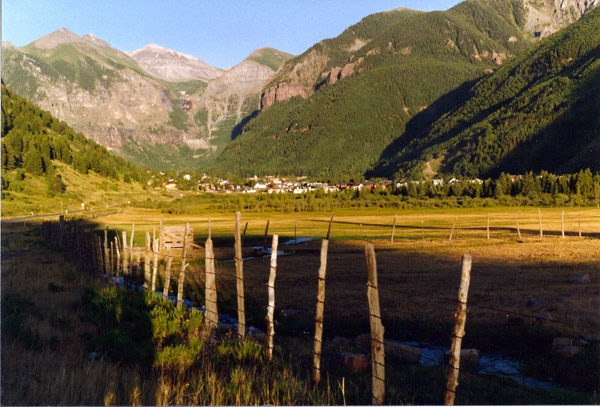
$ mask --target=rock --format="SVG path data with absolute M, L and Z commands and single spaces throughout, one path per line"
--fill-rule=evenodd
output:
M 537 314 L 536 318 L 538 322 L 551 321 L 552 321 L 552 317 L 550 313 L 548 312 L 539 312 L 541 313 Z
M 561 348 L 554 351 L 557 355 L 564 357 L 572 357 L 579 353 L 581 349 L 580 347 L 576 346 L 568 346 Z
M 573 339 L 564 337 L 557 337 L 553 339 L 552 348 L 552 350 L 556 350 L 562 348 L 573 345 Z
M 283 82 L 276 86 L 268 89 L 261 94 L 261 111 L 265 110 L 275 103 L 289 100 L 294 97 L 299 96 L 305 99 L 312 93 L 312 89 L 299 83 L 289 83 Z
M 460 354 L 460 363 L 476 364 L 478 363 L 479 355 L 480 351 L 477 349 L 461 349 Z M 449 350 L 444 353 L 444 358 L 447 362 L 450 358 L 450 350 Z
M 352 341 L 348 338 L 337 336 L 336 336 L 331 341 L 333 345 L 343 345 L 345 346 L 350 344 L 351 342 Z
M 582 273 L 569 279 L 569 282 L 575 284 L 589 284 L 590 282 L 590 277 L 588 273 Z
M 394 356 L 395 357 L 402 361 L 412 363 L 418 363 L 420 359 L 422 352 L 420 348 L 399 343 L 397 341 L 389 340 L 384 340 L 384 350 L 386 355 Z
M 356 340 L 358 344 L 365 346 L 370 346 L 371 344 L 371 335 L 369 334 L 361 334 L 359 335 L 358 335 Z
M 543 299 L 529 298 L 526 304 L 527 307 L 548 307 L 552 304 L 551 303 Z
M 364 371 L 368 368 L 369 362 L 368 358 L 363 354 L 356 354 L 344 352 L 339 355 L 343 358 L 342 359 L 345 370 L 350 373 L 359 373 Z

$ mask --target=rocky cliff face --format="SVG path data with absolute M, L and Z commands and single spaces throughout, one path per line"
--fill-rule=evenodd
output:
M 151 43 L 138 50 L 127 52 L 127 54 L 139 64 L 146 72 L 150 73 L 156 77 L 171 82 L 179 82 L 200 79 L 206 81 L 218 78 L 224 71 L 218 68 L 214 67 L 195 57 L 177 52 Z
M 522 0 L 528 12 L 525 28 L 529 32 L 533 33 L 536 38 L 544 38 L 578 20 L 590 10 L 600 4 L 599 0 Z

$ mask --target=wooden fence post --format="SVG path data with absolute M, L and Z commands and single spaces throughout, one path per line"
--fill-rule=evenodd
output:
M 134 235 L 135 227 L 133 223 L 132 225 L 132 229 L 130 239 L 129 249 L 130 261 L 129 263 L 130 273 L 133 274 L 134 253 Z
M 490 237 L 490 228 L 489 230 L 490 222 L 490 216 L 491 215 L 487 214 L 487 225 L 486 229 L 487 233 L 487 238 L 489 241 Z
M 149 284 L 151 276 L 150 267 L 150 244 L 151 246 L 150 236 L 149 232 L 146 232 L 145 239 L 145 246 L 144 269 L 144 281 L 143 286 L 146 291 L 149 287 Z
M 117 285 L 118 287 L 119 281 L 118 282 L 119 277 L 119 267 L 121 266 L 121 262 L 120 258 L 121 258 L 119 246 L 118 235 L 116 235 L 114 239 L 114 243 L 116 254 L 116 262 L 115 266 L 116 270 L 115 275 L 115 285 Z
M 321 381 L 320 368 L 322 340 L 323 326 L 323 318 L 325 298 L 325 282 L 327 262 L 328 240 L 324 239 L 321 246 L 320 261 L 320 267 L 318 271 L 318 287 L 315 322 L 315 332 L 313 352 L 313 382 L 316 386 Z
M 205 248 L 205 319 L 206 323 L 205 324 L 208 330 L 211 331 L 218 328 L 218 320 L 217 297 L 216 280 L 214 258 L 213 244 L 210 237 L 206 239 Z
M 563 209 L 561 216 L 561 231 L 562 239 L 566 238 L 565 237 L 564 224 L 564 211 Z
M 384 403 L 385 389 L 385 366 L 384 343 L 384 328 L 381 320 L 378 289 L 377 268 L 374 245 L 370 243 L 365 245 L 365 252 L 368 274 L 367 293 L 369 308 L 371 335 L 372 363 L 372 405 L 380 405 Z
M 242 241 L 241 234 L 241 213 L 236 211 L 235 228 L 235 255 L 236 277 L 237 302 L 238 316 L 238 336 L 240 341 L 243 341 L 245 337 L 245 306 L 244 289 L 243 266 Z M 267 223 L 267 231 L 268 229 L 268 221 Z
M 582 239 L 581 224 L 581 220 L 579 215 L 578 218 L 578 226 L 579 238 Z
M 156 290 L 156 282 L 158 271 L 159 246 L 159 240 L 154 238 L 153 243 L 153 269 L 152 274 L 151 289 L 153 294 Z
M 470 276 L 472 259 L 470 255 L 464 254 L 462 260 L 461 280 L 458 295 L 458 302 L 457 309 L 455 313 L 455 324 L 450 352 L 450 357 L 447 375 L 447 381 L 444 398 L 444 405 L 453 405 L 455 399 L 456 389 L 458 385 L 458 379 L 460 363 L 460 355 L 462 340 L 465 333 L 465 327 L 467 312 L 467 299 L 470 280 Z
M 394 243 L 395 231 L 396 227 L 397 215 L 394 215 L 393 225 L 392 226 L 391 242 L 392 246 Z
M 541 211 L 539 207 L 538 209 L 539 220 L 540 234 L 540 238 L 544 239 L 543 238 L 543 233 L 542 222 Z
M 263 246 L 265 249 L 267 246 L 267 240 L 269 225 L 269 220 L 267 220 L 267 222 L 265 230 Z
M 104 231 L 103 254 L 104 252 L 104 272 L 106 276 L 106 280 L 111 279 L 112 273 L 110 269 L 110 261 L 108 243 L 108 226 L 107 226 Z
M 173 252 L 172 246 L 170 249 L 169 247 L 169 254 L 168 254 L 166 267 L 165 278 L 163 289 L 163 299 L 167 299 L 170 286 L 171 276 L 171 267 L 173 255 L 172 256 Z M 160 237 L 159 239 L 159 245 L 160 243 Z
M 186 262 L 187 250 L 187 238 L 189 223 L 187 223 L 185 229 L 183 241 L 183 249 L 181 269 L 179 277 L 178 285 L 177 302 L 177 306 L 180 307 L 183 305 L 183 296 L 185 276 L 185 269 L 187 266 Z
M 114 269 L 114 258 L 115 254 L 114 245 L 113 241 L 110 242 L 109 257 L 109 269 L 110 271 L 109 276 L 109 280 L 112 285 L 113 282 L 113 274 L 115 270 Z
M 451 232 L 449 237 L 449 241 L 451 241 L 453 237 L 454 232 L 456 223 L 457 221 L 457 217 L 455 217 Z
M 275 333 L 274 328 L 274 319 L 275 297 L 275 289 L 274 285 L 276 276 L 277 262 L 278 235 L 273 235 L 270 268 L 270 274 L 268 284 L 268 295 L 267 322 L 267 357 L 269 361 L 272 359 L 273 349 L 273 338 Z
M 122 244 L 123 272 L 124 286 L 126 286 L 126 279 L 128 279 L 128 259 L 129 257 L 127 245 L 127 240 L 126 231 L 122 231 Z
M 519 227 L 517 215 L 515 214 L 516 229 L 517 229 L 519 240 L 522 240 L 521 235 L 520 229 Z

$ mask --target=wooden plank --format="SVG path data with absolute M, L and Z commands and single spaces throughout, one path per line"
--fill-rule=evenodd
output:
M 315 322 L 315 333 L 313 351 L 313 383 L 316 384 L 320 383 L 321 377 L 320 367 L 321 355 L 324 311 L 325 297 L 325 283 L 327 263 L 328 240 L 326 239 L 322 241 L 320 257 L 320 267 L 318 271 L 318 287 Z
M 173 256 L 173 250 L 174 249 L 170 248 L 168 253 L 167 260 L 165 275 L 165 280 L 163 288 L 163 299 L 167 299 L 169 291 L 171 278 L 171 267 Z M 160 245 L 160 240 L 159 243 Z
M 205 316 L 206 326 L 209 332 L 218 328 L 217 290 L 216 286 L 215 261 L 212 241 L 210 237 L 206 239 L 205 248 Z
M 458 304 L 455 314 L 455 324 L 450 352 L 450 357 L 447 375 L 447 382 L 444 397 L 444 405 L 453 405 L 455 399 L 456 389 L 458 385 L 458 379 L 460 363 L 460 355 L 462 340 L 464 336 L 467 312 L 467 299 L 470 280 L 470 276 L 472 259 L 470 255 L 464 253 L 462 260 L 461 280 L 458 295 Z
M 384 342 L 384 329 L 381 319 L 378 290 L 377 267 L 374 247 L 371 243 L 365 245 L 365 253 L 367 265 L 368 275 L 367 294 L 369 306 L 371 334 L 372 364 L 372 405 L 380 405 L 384 403 L 385 393 L 385 365 Z
M 244 286 L 243 263 L 242 247 L 241 226 L 241 213 L 236 211 L 235 226 L 235 251 L 236 281 L 237 299 L 238 321 L 238 337 L 240 341 L 243 341 L 245 337 L 245 305 Z
M 268 284 L 268 292 L 267 323 L 267 358 L 270 362 L 272 358 L 273 350 L 273 341 L 275 332 L 274 329 L 274 320 L 275 298 L 275 289 L 274 285 L 276 276 L 277 262 L 278 235 L 273 235 L 270 265 L 270 272 Z

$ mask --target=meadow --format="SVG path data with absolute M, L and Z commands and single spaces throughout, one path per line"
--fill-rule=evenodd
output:
M 315 388 L 309 381 L 320 241 L 327 233 L 332 213 L 242 213 L 242 225 L 248 221 L 243 256 L 254 257 L 254 246 L 263 246 L 267 219 L 269 223 L 267 246 L 273 233 L 280 235 L 280 243 L 302 236 L 315 239 L 281 247 L 276 278 L 275 358 L 271 363 L 264 358 L 262 337 L 252 337 L 240 345 L 226 330 L 211 340 L 198 326 L 198 316 L 151 297 L 104 285 L 103 281 L 82 274 L 65 253 L 49 248 L 41 238 L 36 224 L 3 226 L 2 253 L 3 311 L 7 300 L 22 304 L 20 340 L 14 341 L 3 328 L 2 369 L 3 404 L 366 404 L 370 404 L 370 372 L 349 373 L 342 368 L 339 352 L 370 353 L 353 338 L 369 331 L 364 243 L 374 242 L 377 256 L 382 317 L 386 338 L 449 347 L 460 274 L 460 256 L 466 252 L 474 257 L 464 347 L 519 359 L 522 373 L 558 385 L 554 390 L 528 388 L 510 379 L 478 373 L 476 367 L 461 366 L 456 404 L 593 404 L 599 387 L 600 285 L 599 276 L 600 210 L 593 208 L 564 208 L 565 239 L 561 232 L 562 208 L 542 208 L 543 239 L 539 233 L 538 208 L 500 208 L 425 210 L 353 209 L 335 211 L 331 230 L 327 274 L 322 373 L 325 380 Z M 227 261 L 233 257 L 234 211 L 205 208 L 193 214 L 171 214 L 152 209 L 135 208 L 85 222 L 90 230 L 128 231 L 135 224 L 135 244 L 143 247 L 145 231 L 152 233 L 162 219 L 163 225 L 193 225 L 196 245 L 204 245 L 209 223 L 216 248 L 219 310 L 235 317 L 235 265 Z M 389 355 L 386 360 L 386 404 L 441 404 L 443 394 L 445 367 L 408 364 Z M 244 261 L 247 324 L 265 330 L 269 258 L 258 257 Z M 196 250 L 186 277 L 186 296 L 200 306 L 204 305 L 204 250 Z M 552 342 L 557 336 L 586 341 L 579 354 L 567 359 L 552 352 Z M 581 273 L 589 273 L 590 284 L 572 284 L 568 280 Z M 130 330 L 142 322 L 148 335 L 135 337 Z M 100 326 L 112 326 L 116 336 L 103 336 Z M 108 318 L 116 308 L 122 310 L 119 324 Z M 390 240 L 395 215 L 396 221 L 394 245 Z M 517 236 L 515 214 L 518 218 L 521 238 Z M 132 349 L 148 352 L 136 358 Z M 485 231 L 490 214 L 490 239 Z M 453 239 L 448 240 L 456 218 Z M 5 299 L 8 292 L 19 297 Z

